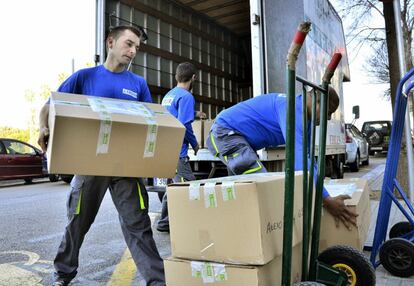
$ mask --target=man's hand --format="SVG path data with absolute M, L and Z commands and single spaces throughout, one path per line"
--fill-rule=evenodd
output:
M 199 144 L 197 144 L 194 148 L 193 146 L 194 154 L 195 155 L 197 155 L 197 153 L 199 150 Z
M 38 143 L 43 151 L 46 152 L 47 148 L 47 146 L 49 138 L 49 129 L 46 127 L 41 127 L 39 133 Z
M 352 229 L 351 225 L 356 226 L 356 217 L 359 216 L 352 211 L 344 204 L 344 200 L 352 198 L 347 195 L 340 195 L 334 198 L 328 196 L 323 200 L 323 204 L 327 211 L 334 216 L 337 228 L 339 225 L 340 220 L 350 231 Z
M 197 111 L 196 114 L 196 118 L 203 119 L 207 118 L 206 117 L 206 114 L 205 113 L 201 111 Z

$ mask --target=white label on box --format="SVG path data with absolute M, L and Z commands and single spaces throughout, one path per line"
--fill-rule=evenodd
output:
M 96 154 L 104 154 L 108 153 L 110 137 L 112 125 L 111 117 L 109 113 L 104 112 L 100 112 L 102 113 L 99 113 L 101 120 L 100 124 L 100 128 L 98 138 L 98 142 L 97 147 Z
M 190 183 L 189 190 L 189 200 L 200 200 L 200 183 Z
M 92 110 L 96 112 L 100 112 L 104 110 L 110 113 L 119 114 L 123 114 L 137 116 L 149 117 L 153 117 L 153 115 L 149 109 L 144 105 L 140 103 L 133 101 L 116 101 L 100 97 L 88 97 L 88 101 L 90 105 Z
M 235 190 L 234 181 L 223 181 L 221 188 L 223 199 L 223 201 L 235 200 L 236 199 L 236 195 Z
M 195 261 L 191 261 L 191 263 L 192 277 L 201 278 L 202 276 L 202 275 L 204 264 L 203 262 Z
M 228 278 L 224 264 L 210 263 L 209 262 L 191 261 L 191 267 L 192 277 L 198 278 L 202 278 L 203 283 L 213 283 L 217 281 L 226 281 Z
M 214 273 L 215 279 L 215 281 L 226 281 L 227 279 L 227 275 L 225 267 L 225 265 L 221 264 L 213 264 Z
M 215 191 L 215 182 L 209 182 L 204 185 L 204 193 L 205 207 L 208 208 L 212 208 L 217 207 L 217 199 Z

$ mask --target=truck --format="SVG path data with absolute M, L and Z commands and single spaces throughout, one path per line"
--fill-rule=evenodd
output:
M 214 119 L 219 112 L 237 103 L 255 96 L 270 92 L 284 93 L 286 89 L 285 70 L 287 52 L 293 35 L 299 23 L 305 20 L 312 22 L 312 29 L 299 56 L 296 74 L 315 82 L 320 82 L 325 68 L 334 52 L 341 52 L 343 57 L 331 83 L 340 96 L 340 106 L 328 123 L 326 158 L 327 162 L 326 175 L 335 178 L 343 178 L 343 168 L 346 158 L 343 83 L 350 80 L 350 75 L 344 35 L 341 19 L 328 0 L 292 0 L 287 2 L 279 0 L 113 0 L 96 0 L 96 64 L 103 64 L 105 57 L 105 35 L 112 25 L 136 25 L 143 28 L 148 36 L 147 42 L 141 43 L 140 50 L 130 66 L 131 71 L 144 77 L 147 81 L 154 102 L 160 103 L 164 95 L 175 86 L 174 72 L 178 64 L 185 61 L 193 63 L 198 70 L 197 79 L 192 91 L 196 101 L 196 110 L 204 111 L 209 119 Z M 190 152 L 190 158 L 196 177 L 210 177 L 224 171 L 223 165 L 206 150 L 202 148 L 196 156 Z M 275 148 L 268 148 L 258 151 L 259 157 L 269 171 L 282 171 L 284 167 L 284 146 Z M 297 85 L 298 94 L 302 92 Z

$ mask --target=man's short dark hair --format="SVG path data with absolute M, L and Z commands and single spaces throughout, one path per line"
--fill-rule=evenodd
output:
M 337 109 L 339 106 L 339 100 L 340 102 L 339 96 L 335 89 L 331 86 L 329 86 L 328 89 L 328 95 L 329 93 L 328 100 L 328 105 L 327 110 L 328 108 L 328 113 L 334 113 Z M 320 91 L 317 91 L 316 94 L 316 100 L 317 104 L 320 104 Z M 313 89 L 308 92 L 312 97 L 313 91 Z
M 196 75 L 196 70 L 193 64 L 192 64 L 188 62 L 185 62 L 181 63 L 177 66 L 175 78 L 176 78 L 177 82 L 181 83 L 190 81 L 195 73 Z
M 109 32 L 107 36 L 107 40 L 111 37 L 116 40 L 124 33 L 124 31 L 128 30 L 135 34 L 141 41 L 145 41 L 147 37 L 145 33 L 142 28 L 132 26 L 120 25 L 121 26 L 117 26 L 110 28 Z

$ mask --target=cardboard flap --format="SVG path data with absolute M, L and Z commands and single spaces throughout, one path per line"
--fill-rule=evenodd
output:
M 341 195 L 348 195 L 352 198 L 344 201 L 345 205 L 349 206 L 353 206 L 358 203 L 365 188 L 368 182 L 364 179 L 354 178 L 353 179 L 331 180 L 326 180 L 324 186 L 328 192 L 331 197 L 335 197 Z

